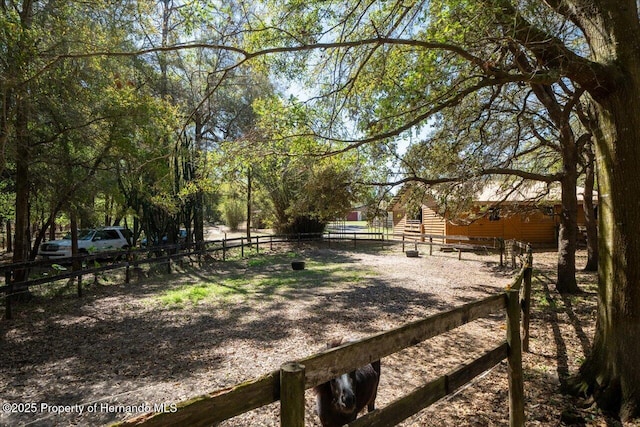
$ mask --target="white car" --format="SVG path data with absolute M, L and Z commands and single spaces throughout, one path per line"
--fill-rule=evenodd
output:
M 126 249 L 130 246 L 127 237 L 131 238 L 131 231 L 123 227 L 106 227 L 94 229 L 84 229 L 78 231 L 78 253 L 82 254 L 122 249 Z M 63 239 L 49 241 L 41 244 L 39 250 L 38 255 L 44 258 L 59 258 L 71 256 L 71 236 L 69 232 Z

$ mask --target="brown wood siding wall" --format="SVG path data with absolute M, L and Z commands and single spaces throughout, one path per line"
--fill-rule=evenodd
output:
M 393 234 L 400 234 L 404 233 L 404 229 L 406 224 L 406 215 L 404 210 L 396 210 L 394 211 L 393 212 Z
M 551 244 L 556 242 L 556 234 L 557 236 L 555 217 L 541 213 L 532 213 L 525 215 L 520 215 L 521 225 L 521 232 L 522 236 L 519 240 L 526 242 Z
M 495 221 L 490 221 L 487 217 L 479 219 L 468 225 L 457 225 L 449 222 L 447 225 L 447 235 L 465 235 L 469 237 L 500 237 L 506 239 L 516 239 L 522 241 L 533 243 L 544 243 L 549 244 L 555 242 L 556 227 L 553 217 L 539 213 L 531 213 L 527 214 L 516 214 L 501 218 Z
M 584 208 L 581 201 L 580 203 L 579 201 L 578 207 L 578 211 L 577 220 L 578 226 L 585 226 L 586 222 L 585 217 Z
M 447 234 L 447 225 L 445 219 L 428 206 L 423 205 L 422 210 L 422 222 L 424 226 L 424 230 L 425 234 L 429 234 L 442 235 Z
M 431 206 L 423 205 L 422 210 L 423 217 L 422 222 L 425 234 L 447 235 L 463 235 L 471 237 L 500 237 L 506 239 L 513 239 L 533 243 L 554 244 L 556 240 L 558 216 L 560 212 L 560 206 L 554 206 L 555 216 L 546 215 L 542 212 L 532 212 L 524 214 L 514 214 L 506 217 L 502 217 L 496 221 L 491 221 L 487 218 L 482 218 L 468 225 L 455 224 L 446 220 L 435 211 Z M 404 209 L 393 210 L 394 233 L 400 234 L 404 233 L 407 220 Z M 584 214 L 581 204 L 578 211 L 578 225 L 584 225 Z

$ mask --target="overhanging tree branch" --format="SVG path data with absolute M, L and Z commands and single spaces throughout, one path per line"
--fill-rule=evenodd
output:
M 409 120 L 402 125 L 386 132 L 380 133 L 366 138 L 358 139 L 340 139 L 314 134 L 292 135 L 292 137 L 308 136 L 319 137 L 329 142 L 344 143 L 348 145 L 343 148 L 322 153 L 320 156 L 325 157 L 344 153 L 370 143 L 381 141 L 399 136 L 400 134 L 424 122 L 430 117 L 439 112 L 445 109 L 456 105 L 469 95 L 483 88 L 515 81 L 521 81 L 520 77 L 510 76 L 506 76 L 502 78 L 489 77 L 484 78 L 476 84 L 458 92 L 455 96 L 437 105 Z
M 549 183 L 559 181 L 563 175 L 559 173 L 548 175 L 530 172 L 525 171 L 511 168 L 486 168 L 482 170 L 481 175 L 503 175 L 516 176 L 524 179 Z
M 489 7 L 497 6 L 500 10 L 500 23 L 506 28 L 505 36 L 515 39 L 533 53 L 539 61 L 548 67 L 557 70 L 561 76 L 567 76 L 595 96 L 604 96 L 613 90 L 613 84 L 617 79 L 611 76 L 621 77 L 619 70 L 613 65 L 605 65 L 592 61 L 577 54 L 571 50 L 557 37 L 530 23 L 515 9 L 509 0 L 485 0 Z

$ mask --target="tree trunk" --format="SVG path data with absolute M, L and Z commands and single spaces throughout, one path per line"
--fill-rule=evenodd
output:
M 246 235 L 250 243 L 251 235 L 251 225 L 252 203 L 252 175 L 251 166 L 249 166 L 247 170 L 247 210 L 246 231 Z
M 15 228 L 13 262 L 16 263 L 28 261 L 30 253 L 29 210 L 30 188 L 30 175 L 29 171 L 30 153 L 29 133 L 28 129 L 29 117 L 26 97 L 27 95 L 21 91 L 16 101 L 16 160 L 16 175 L 15 179 L 16 183 Z M 27 272 L 26 270 L 15 271 L 14 280 L 20 282 L 26 280 Z
M 49 240 L 55 240 L 56 238 L 56 228 L 55 217 L 56 213 L 52 213 L 54 212 L 50 213 L 52 220 L 49 229 L 48 228 L 49 234 Z
M 594 155 L 590 144 L 585 147 L 586 166 L 585 164 L 585 182 L 583 200 L 583 205 L 585 217 L 587 256 L 587 262 L 584 271 L 597 271 L 598 265 L 598 241 L 597 220 L 593 200 L 593 196 L 595 180 L 595 164 Z
M 14 245 L 13 262 L 17 263 L 28 260 L 30 248 L 29 233 L 29 192 L 28 171 L 29 173 L 28 160 L 16 160 L 16 172 L 19 177 L 16 181 L 16 198 L 14 236 Z M 18 146 L 19 152 L 23 151 Z
M 558 256 L 557 275 L 558 277 L 556 287 L 559 292 L 564 294 L 581 292 L 577 285 L 575 271 L 576 271 L 575 256 L 577 245 L 577 214 L 578 210 L 577 203 L 575 173 L 564 177 L 561 181 L 562 195 L 562 207 L 560 215 L 560 221 L 558 237 Z
M 604 99 L 598 99 L 597 111 L 600 128 L 596 135 L 596 150 L 599 191 L 599 301 L 595 336 L 591 355 L 582 366 L 581 373 L 601 408 L 619 413 L 623 421 L 640 415 L 640 332 L 640 239 L 638 235 L 640 228 L 640 175 L 638 171 L 640 160 L 640 66 L 633 75 L 636 79 L 626 78 L 616 92 Z
M 196 194 L 196 199 L 194 215 L 194 236 L 197 250 L 204 250 L 204 195 L 202 190 L 198 190 Z
M 38 253 L 39 247 L 42 242 L 45 238 L 47 231 L 53 230 L 54 232 L 49 235 L 54 234 L 55 239 L 55 228 L 54 217 L 55 213 L 52 213 L 47 219 L 47 221 L 41 226 L 36 234 L 30 254 L 29 259 L 35 259 Z
M 199 187 L 195 195 L 194 212 L 194 236 L 197 250 L 204 250 L 204 191 Z M 195 145 L 196 149 L 194 155 L 195 158 L 202 152 L 204 151 L 203 144 L 203 122 L 201 114 L 197 113 L 194 115 L 195 135 Z M 193 161 L 191 164 L 193 178 L 202 174 L 198 170 L 204 167 L 200 161 Z
M 30 253 L 29 212 L 30 187 L 30 177 L 29 170 L 31 157 L 29 123 L 30 119 L 29 96 L 29 89 L 26 84 L 13 90 L 15 111 L 15 152 L 16 174 L 15 178 L 16 186 L 15 225 L 13 263 L 27 261 Z M 16 51 L 9 51 L 8 59 L 9 65 L 8 75 L 20 81 L 24 69 L 27 69 L 27 60 L 21 52 L 23 41 L 16 46 Z M 25 2 L 20 12 L 21 26 L 20 33 L 27 33 L 31 28 L 33 2 Z M 14 281 L 20 281 L 25 280 L 27 276 L 27 270 L 15 272 Z M 28 37 L 25 37 L 24 43 L 28 43 Z
M 13 263 L 19 263 L 29 260 L 30 251 L 29 208 L 29 157 L 28 155 L 29 149 L 25 140 L 18 139 L 16 166 L 16 195 L 15 218 L 15 231 L 14 242 Z M 27 301 L 31 298 L 31 294 L 27 286 L 18 284 L 14 287 L 14 291 L 19 292 L 13 298 L 22 301 Z M 13 282 L 18 283 L 24 282 L 28 279 L 29 273 L 29 269 L 22 269 L 13 271 Z
M 110 197 L 109 195 L 105 195 L 104 205 L 105 205 L 104 221 L 104 225 L 107 226 L 111 225 L 112 217 L 111 215 L 114 202 L 114 198 Z
M 6 252 L 10 254 L 13 250 L 12 227 L 11 220 L 7 220 L 6 223 Z
M 70 227 L 72 256 L 78 255 L 78 227 L 77 214 L 75 208 L 72 208 L 70 215 Z M 81 269 L 81 264 L 80 259 L 74 258 L 72 265 L 73 271 L 77 271 Z
M 557 123 L 560 131 L 563 165 L 563 172 L 561 182 L 561 199 L 562 205 L 560 215 L 560 221 L 558 239 L 558 260 L 557 273 L 558 277 L 556 287 L 559 292 L 564 294 L 581 292 L 577 285 L 575 271 L 576 273 L 575 255 L 577 247 L 577 233 L 578 229 L 577 222 L 578 207 L 577 198 L 577 181 L 578 153 L 574 134 L 567 120 L 562 121 L 558 118 Z
M 561 207 L 558 237 L 557 291 L 564 294 L 579 292 L 575 275 L 575 254 L 577 247 L 577 216 L 578 210 L 577 203 L 576 186 L 578 174 L 577 170 L 579 157 L 576 139 L 567 114 L 564 109 L 572 109 L 571 105 L 562 105 L 558 100 L 553 88 L 548 85 L 533 84 L 531 87 L 537 98 L 546 108 L 552 121 L 559 132 L 559 146 L 561 150 L 563 167 L 560 181 L 561 187 Z M 524 72 L 532 72 L 533 68 L 523 55 L 516 53 L 519 66 Z

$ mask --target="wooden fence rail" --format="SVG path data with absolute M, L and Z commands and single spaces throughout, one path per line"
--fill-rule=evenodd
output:
M 520 242 L 514 239 L 507 240 L 497 237 L 488 237 L 474 236 L 472 237 L 461 235 L 425 234 L 421 227 L 419 232 L 394 233 L 392 241 L 402 241 L 402 250 L 404 253 L 407 245 L 413 245 L 414 250 L 418 250 L 418 246 L 429 246 L 429 255 L 433 255 L 433 248 L 448 249 L 458 252 L 458 257 L 460 260 L 464 251 L 494 251 L 499 253 L 500 259 L 499 263 L 502 268 L 508 255 L 510 259 L 512 268 L 516 268 L 518 257 L 522 258 L 530 249 L 529 243 Z
M 395 233 L 392 240 L 402 242 L 402 251 L 404 252 L 407 245 L 412 245 L 414 250 L 418 250 L 418 246 L 429 246 L 429 255 L 433 255 L 433 248 L 447 249 L 458 252 L 458 257 L 460 260 L 464 251 L 482 251 L 487 252 L 491 251 L 498 252 L 500 257 L 500 266 L 503 266 L 506 253 L 508 249 L 504 239 L 495 237 L 470 237 L 462 235 L 427 234 L 422 231 L 418 233 Z
M 5 275 L 5 285 L 0 287 L 0 295 L 4 294 L 6 319 L 12 319 L 12 299 L 31 287 L 68 279 L 77 279 L 77 296 L 82 297 L 82 281 L 84 276 L 93 275 L 96 282 L 98 273 L 125 268 L 125 284 L 130 282 L 130 268 L 146 264 L 167 263 L 167 273 L 171 273 L 171 260 L 194 256 L 199 257 L 206 254 L 221 252 L 223 261 L 227 259 L 227 251 L 239 248 L 243 258 L 246 245 L 259 252 L 260 244 L 265 245 L 267 241 L 271 250 L 274 243 L 293 242 L 300 244 L 304 241 L 320 240 L 326 241 L 330 248 L 333 241 L 352 241 L 355 249 L 358 241 L 380 241 L 383 248 L 386 242 L 399 242 L 399 240 L 385 240 L 382 232 L 326 232 L 289 235 L 260 235 L 249 238 L 245 237 L 231 238 L 200 242 L 185 250 L 179 245 L 165 245 L 140 249 L 130 249 L 78 255 L 66 258 L 29 261 L 19 263 L 0 265 L 0 274 Z M 500 254 L 500 266 L 502 266 L 506 247 L 510 249 L 513 267 L 515 267 L 517 255 L 523 260 L 523 254 L 530 253 L 530 246 L 513 240 L 506 244 L 502 239 L 486 238 L 485 242 L 493 239 L 493 247 L 498 247 Z M 70 265 L 75 264 L 88 267 L 67 271 L 61 270 L 54 274 L 48 271 L 46 276 L 29 279 L 28 272 L 35 269 L 50 268 L 65 263 Z M 429 239 L 431 255 L 433 245 L 452 245 L 433 241 L 437 238 L 443 241 L 460 240 L 463 236 L 423 235 Z M 89 267 L 92 263 L 96 264 L 98 259 L 107 258 L 121 261 Z M 24 270 L 27 279 L 23 281 L 15 281 L 16 273 Z M 454 244 L 459 252 L 459 259 L 464 248 Z M 405 250 L 405 236 L 402 235 L 402 250 Z M 156 254 L 142 259 L 138 257 L 146 254 Z M 471 245 L 465 244 L 465 248 Z
M 32 286 L 36 286 L 67 279 L 77 279 L 77 295 L 82 296 L 82 281 L 84 276 L 93 274 L 95 282 L 98 273 L 125 268 L 125 283 L 129 283 L 130 275 L 130 268 L 146 264 L 156 264 L 165 263 L 170 274 L 172 261 L 186 257 L 200 257 L 206 254 L 221 253 L 223 261 L 227 259 L 228 252 L 239 248 L 243 257 L 246 246 L 260 252 L 260 247 L 268 244 L 271 250 L 275 243 L 291 242 L 298 243 L 320 240 L 327 243 L 329 247 L 335 242 L 352 241 L 355 248 L 359 242 L 380 242 L 383 249 L 386 243 L 402 242 L 404 252 L 404 240 L 386 239 L 383 232 L 340 232 L 330 231 L 322 233 L 308 233 L 269 235 L 259 235 L 249 238 L 245 237 L 227 238 L 196 243 L 186 249 L 179 245 L 165 245 L 147 248 L 120 250 L 88 254 L 81 254 L 71 257 L 55 259 L 47 259 L 0 265 L 0 272 L 5 278 L 5 285 L 0 287 L 0 298 L 5 297 L 5 319 L 12 319 L 12 299 Z M 75 263 L 85 267 L 71 271 L 60 269 L 56 271 L 48 271 L 45 277 L 28 278 L 30 271 L 57 267 L 61 264 L 71 265 Z M 429 239 L 431 246 L 439 244 L 433 239 L 461 239 L 465 236 L 424 235 Z M 20 271 L 25 272 L 26 280 L 18 281 L 14 279 Z M 107 258 L 121 260 L 106 264 L 101 261 Z M 504 242 L 500 245 L 499 240 L 492 243 L 504 250 Z M 503 250 L 500 250 L 500 264 L 502 267 Z M 99 261 L 103 264 L 92 266 Z
M 147 264 L 166 264 L 168 272 L 171 273 L 171 264 L 173 260 L 194 256 L 198 257 L 209 253 L 222 253 L 222 259 L 226 260 L 228 252 L 240 248 L 242 257 L 247 246 L 259 252 L 260 245 L 269 244 L 271 249 L 274 243 L 293 242 L 300 243 L 313 240 L 325 240 L 330 246 L 332 241 L 353 241 L 356 248 L 357 241 L 381 241 L 384 246 L 384 234 L 379 232 L 350 233 L 336 232 L 325 233 L 307 233 L 272 235 L 259 235 L 249 238 L 245 237 L 229 238 L 200 242 L 185 250 L 181 245 L 164 245 L 146 248 L 108 251 L 90 254 L 80 254 L 70 257 L 54 259 L 45 259 L 0 265 L 0 272 L 5 278 L 5 285 L 0 286 L 0 295 L 4 294 L 6 319 L 12 319 L 12 299 L 32 287 L 67 279 L 77 279 L 77 288 L 78 296 L 82 295 L 82 280 L 85 275 L 93 275 L 94 279 L 98 273 L 125 268 L 125 283 L 129 283 L 130 274 L 129 268 Z M 58 267 L 58 271 L 48 271 L 46 277 L 28 278 L 29 271 Z M 86 267 L 70 271 L 59 268 L 58 265 L 71 265 L 75 263 Z M 21 270 L 25 272 L 26 280 L 20 281 L 13 280 Z M 113 262 L 90 266 L 105 259 L 126 260 Z M 148 254 L 155 254 L 146 258 L 139 258 Z
M 520 328 L 520 312 L 522 306 L 518 281 L 526 280 L 525 269 L 532 269 L 530 264 L 524 266 L 507 291 L 408 324 L 295 361 L 283 364 L 280 370 L 275 370 L 264 376 L 177 404 L 177 412 L 145 414 L 114 424 L 119 427 L 130 426 L 209 426 L 279 400 L 281 405 L 281 426 L 304 427 L 304 391 L 342 374 L 456 328 L 462 325 L 501 311 L 506 311 L 507 335 L 505 341 L 473 361 L 421 387 L 381 408 L 352 422 L 350 426 L 387 426 L 396 424 L 421 410 L 460 387 L 506 358 L 508 362 L 509 392 L 509 418 L 511 427 L 524 426 L 524 387 L 523 383 Z

